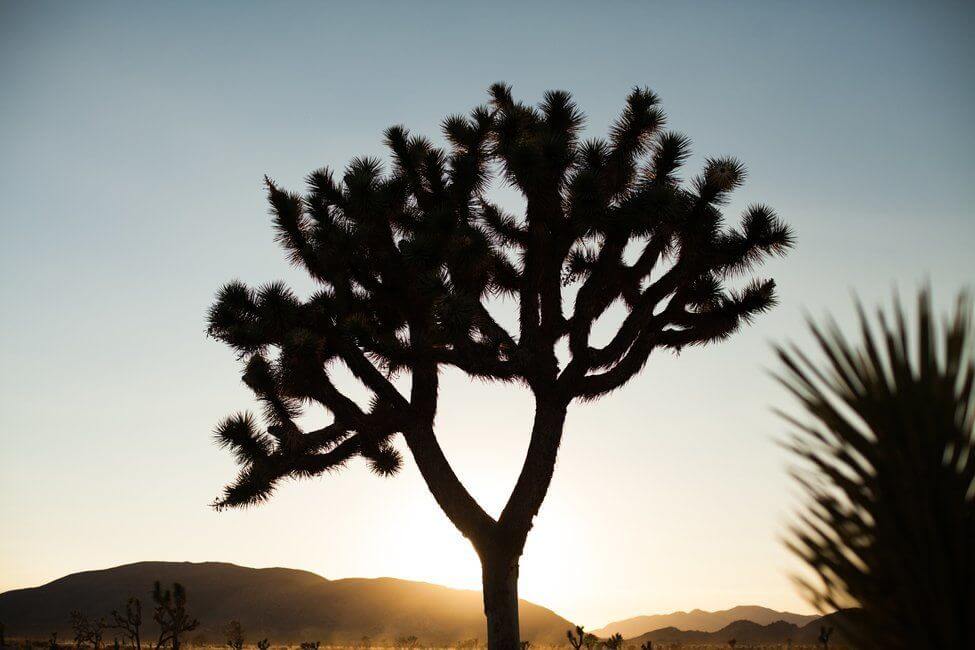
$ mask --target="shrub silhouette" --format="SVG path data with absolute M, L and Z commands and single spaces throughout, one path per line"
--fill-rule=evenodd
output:
M 269 639 L 265 638 L 257 642 L 257 646 L 258 650 L 269 650 L 270 646 Z
M 160 650 L 166 643 L 170 644 L 173 650 L 179 650 L 181 643 L 181 636 L 185 633 L 196 629 L 199 625 L 199 621 L 189 616 L 186 610 L 186 590 L 180 583 L 174 583 L 171 589 L 163 590 L 159 581 L 155 581 L 153 588 L 152 597 L 156 606 L 154 611 L 153 618 L 160 628 L 159 636 L 155 646 L 155 650 Z
M 209 314 L 209 333 L 234 349 L 244 360 L 243 380 L 264 406 L 265 427 L 249 414 L 232 415 L 217 427 L 217 440 L 234 451 L 242 470 L 214 505 L 221 508 L 264 502 L 283 478 L 318 476 L 362 456 L 379 476 L 396 474 L 403 462 L 392 440 L 400 432 L 432 495 L 451 522 L 471 541 L 481 561 L 489 649 L 519 649 L 517 577 L 524 543 L 552 479 L 569 403 L 591 401 L 619 388 L 641 371 L 653 351 L 672 351 L 722 340 L 775 304 L 774 281 L 746 281 L 740 290 L 724 286 L 728 278 L 745 276 L 768 256 L 783 253 L 794 241 L 789 230 L 766 205 L 749 206 L 737 228 L 724 228 L 721 207 L 745 178 L 744 166 L 735 159 L 708 159 L 701 174 L 685 186 L 676 175 L 691 151 L 686 136 L 662 130 L 665 118 L 656 95 L 647 89 L 633 89 L 607 140 L 579 140 L 584 117 L 566 92 L 549 92 L 537 108 L 515 101 L 507 85 L 495 84 L 488 105 L 443 121 L 446 151 L 398 126 L 385 131 L 393 163 L 387 173 L 378 159 L 354 158 L 339 179 L 328 168 L 311 173 L 304 197 L 286 191 L 265 179 L 277 237 L 291 262 L 303 268 L 321 288 L 304 300 L 279 282 L 254 289 L 233 281 L 222 288 Z M 487 514 L 468 492 L 445 457 L 434 430 L 440 368 L 454 367 L 473 377 L 527 386 L 535 397 L 535 411 L 526 458 L 509 500 L 497 519 Z M 524 217 L 509 215 L 485 196 L 494 171 L 525 197 Z M 340 361 L 374 397 L 366 409 L 338 390 L 330 368 Z M 623 309 L 621 324 L 605 346 L 592 341 L 593 325 L 615 304 Z M 494 300 L 507 298 L 517 302 L 518 332 L 507 331 L 488 310 Z M 335 419 L 323 428 L 305 432 L 296 420 L 308 403 L 325 408 Z M 389 377 L 408 372 L 410 391 L 402 394 Z M 564 342 L 569 351 L 563 363 L 555 352 Z
M 572 629 L 566 630 L 566 635 L 570 645 L 575 650 L 580 650 L 584 643 L 585 639 L 585 635 L 583 626 L 575 626 L 575 635 Z
M 75 647 L 80 649 L 90 643 L 94 650 L 100 650 L 103 635 L 103 631 L 106 626 L 104 620 L 91 621 L 80 611 L 75 610 L 70 613 L 70 623 L 74 632 Z
M 652 640 L 648 640 L 640 646 L 640 650 L 653 650 L 654 646 Z
M 233 650 L 242 650 L 244 643 L 243 631 L 240 621 L 234 620 L 230 622 L 225 630 L 226 645 Z
M 124 615 L 120 614 L 116 609 L 111 612 L 111 618 L 112 622 L 108 625 L 109 628 L 120 630 L 131 642 L 135 650 L 141 650 L 141 641 L 142 609 L 141 602 L 138 598 L 130 597 L 126 602 Z
M 410 650 L 420 647 L 419 638 L 413 635 L 403 636 L 397 637 L 395 647 Z
M 972 614 L 975 609 L 975 453 L 975 341 L 970 298 L 959 298 L 954 315 L 940 327 L 932 313 L 930 292 L 923 290 L 918 297 L 916 334 L 912 337 L 904 311 L 898 303 L 888 318 L 881 312 L 877 329 L 858 307 L 862 341 L 851 345 L 834 323 L 811 328 L 826 361 L 821 369 L 795 347 L 778 351 L 785 367 L 780 380 L 797 398 L 807 419 L 789 418 L 796 432 L 789 446 L 809 470 L 796 474 L 810 501 L 793 530 L 789 546 L 819 577 L 819 582 L 803 582 L 811 601 L 824 610 L 858 604 L 861 608 L 849 621 L 835 620 L 857 648 L 923 649 L 972 647 L 975 642 Z

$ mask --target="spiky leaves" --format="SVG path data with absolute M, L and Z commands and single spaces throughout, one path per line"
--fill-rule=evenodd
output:
M 325 169 L 309 174 L 306 194 L 289 193 L 267 179 L 268 196 L 277 237 L 292 263 L 302 267 L 322 288 L 304 300 L 279 283 L 253 289 L 236 282 L 223 287 L 210 313 L 210 333 L 235 349 L 245 362 L 244 380 L 263 404 L 264 425 L 249 415 L 235 415 L 217 429 L 218 440 L 236 453 L 242 473 L 217 504 L 233 507 L 262 500 L 283 478 L 309 476 L 340 467 L 356 456 L 365 458 L 376 473 L 388 476 L 402 464 L 391 437 L 421 423 L 432 427 L 438 366 L 450 365 L 481 379 L 525 383 L 559 412 L 574 398 L 593 399 L 624 384 L 641 369 L 654 349 L 678 349 L 722 339 L 774 303 L 774 283 L 742 280 L 739 290 L 725 286 L 792 245 L 791 231 L 765 206 L 749 207 L 739 228 L 725 229 L 720 207 L 745 177 L 740 162 L 709 159 L 702 174 L 685 187 L 678 174 L 690 153 L 686 136 L 662 130 L 666 120 L 653 91 L 634 88 L 606 140 L 579 140 L 585 118 L 566 91 L 550 91 L 536 108 L 514 100 L 509 86 L 491 86 L 489 104 L 442 122 L 445 148 L 396 126 L 384 133 L 392 164 L 368 158 L 354 159 L 341 174 Z M 524 194 L 527 206 L 523 215 L 510 215 L 484 195 L 495 172 Z M 627 308 L 623 323 L 609 344 L 598 348 L 589 343 L 593 323 L 617 300 Z M 373 406 L 365 408 L 343 395 L 332 378 L 336 363 L 345 366 L 374 396 Z M 491 316 L 488 301 L 499 296 L 519 300 L 519 331 L 510 333 Z M 328 427 L 307 433 L 298 424 L 303 407 L 323 406 L 335 419 Z M 411 396 L 400 395 L 389 379 L 399 371 L 411 374 Z M 560 365 L 554 349 L 568 338 L 571 360 Z M 449 467 L 437 466 L 425 475 L 442 475 Z M 442 455 L 435 450 L 428 457 L 438 464 Z
M 975 336 L 970 298 L 960 298 L 954 316 L 941 328 L 932 313 L 930 295 L 923 291 L 918 299 L 916 331 L 911 335 L 907 317 L 898 304 L 889 317 L 880 312 L 877 327 L 860 311 L 861 339 L 858 345 L 845 338 L 834 323 L 811 327 L 825 361 L 817 364 L 795 347 L 778 350 L 784 366 L 780 379 L 797 399 L 803 416 L 787 418 L 796 431 L 788 446 L 804 464 L 796 475 L 809 500 L 789 538 L 789 546 L 820 579 L 802 582 L 812 602 L 825 610 L 858 604 L 863 610 L 856 627 L 844 631 L 862 648 L 964 648 L 975 643 L 971 624 L 975 597 Z

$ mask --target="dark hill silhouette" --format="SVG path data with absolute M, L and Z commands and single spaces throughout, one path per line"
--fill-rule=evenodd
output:
M 142 598 L 147 630 L 154 634 L 150 594 L 154 580 L 181 583 L 187 588 L 189 612 L 201 621 L 201 627 L 190 635 L 192 639 L 202 634 L 212 643 L 222 644 L 222 631 L 230 620 L 239 619 L 250 642 L 266 637 L 276 643 L 311 641 L 355 642 L 365 635 L 377 640 L 415 634 L 422 642 L 447 643 L 475 637 L 484 640 L 486 632 L 481 592 L 389 578 L 328 580 L 312 572 L 282 568 L 254 569 L 226 563 L 142 562 L 108 569 L 72 574 L 39 587 L 8 591 L 0 595 L 0 619 L 5 623 L 8 637 L 30 636 L 41 637 L 57 630 L 62 638 L 71 638 L 67 615 L 75 608 L 93 617 L 107 616 L 113 608 L 122 608 L 129 595 Z M 520 613 L 523 638 L 543 643 L 560 642 L 571 623 L 549 610 L 521 600 Z
M 665 614 L 638 616 L 611 623 L 592 632 L 601 637 L 607 637 L 617 633 L 628 639 L 652 631 L 670 627 L 685 631 L 694 630 L 708 632 L 718 631 L 733 622 L 742 620 L 764 625 L 768 625 L 777 621 L 784 621 L 801 627 L 819 618 L 819 615 L 806 615 L 777 611 L 766 607 L 747 605 L 734 607 L 730 609 L 711 612 L 698 609 L 686 612 L 681 611 Z
M 838 628 L 830 640 L 838 646 L 844 645 L 847 641 L 837 625 L 837 620 L 849 616 L 850 612 L 839 612 L 823 617 L 812 617 L 815 619 L 801 626 L 781 620 L 765 625 L 746 620 L 734 621 L 716 631 L 682 630 L 672 626 L 655 630 L 631 639 L 627 639 L 627 645 L 639 646 L 647 641 L 652 641 L 656 644 L 678 643 L 685 644 L 703 644 L 723 646 L 729 639 L 734 638 L 742 645 L 759 644 L 785 644 L 790 638 L 797 644 L 813 645 L 817 644 L 821 624 Z

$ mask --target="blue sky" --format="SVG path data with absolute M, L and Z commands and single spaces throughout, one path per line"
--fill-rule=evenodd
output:
M 632 85 L 648 85 L 661 94 L 671 125 L 695 140 L 694 171 L 706 155 L 736 155 L 748 164 L 749 181 L 727 208 L 731 218 L 750 202 L 768 202 L 795 227 L 799 243 L 792 255 L 765 268 L 780 284 L 781 305 L 753 327 L 722 346 L 652 359 L 642 378 L 601 403 L 572 410 L 555 483 L 522 559 L 522 594 L 590 626 L 633 614 L 693 607 L 716 608 L 751 602 L 806 610 L 787 577 L 796 567 L 779 542 L 796 499 L 776 440 L 786 432 L 769 410 L 786 399 L 768 377 L 771 341 L 807 341 L 804 312 L 849 320 L 851 290 L 872 305 L 929 280 L 943 306 L 975 277 L 973 203 L 973 7 L 965 3 L 433 3 L 129 3 L 1 2 L 0 12 L 0 452 L 0 589 L 38 584 L 68 572 L 145 559 L 211 559 L 306 568 L 327 576 L 390 575 L 477 587 L 475 556 L 437 511 L 411 464 L 399 478 L 383 482 L 356 466 L 335 477 L 286 487 L 267 507 L 219 514 L 205 507 L 233 472 L 232 460 L 210 442 L 211 427 L 228 412 L 251 405 L 232 354 L 204 335 L 204 313 L 218 285 L 234 276 L 254 283 L 283 278 L 308 288 L 274 247 L 261 185 L 263 173 L 297 190 L 306 172 L 380 150 L 381 130 L 395 122 L 436 137 L 440 118 L 483 103 L 489 83 L 504 79 L 528 102 L 552 87 L 573 91 L 594 136 L 604 133 Z M 448 377 L 439 417 L 445 447 L 476 495 L 494 509 L 512 484 L 526 444 L 530 404 L 526 395 Z M 388 530 L 419 530 L 390 549 Z

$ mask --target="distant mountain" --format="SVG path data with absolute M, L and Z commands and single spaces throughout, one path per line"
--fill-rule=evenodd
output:
M 656 644 L 694 644 L 723 646 L 733 637 L 740 645 L 769 644 L 784 644 L 790 640 L 799 645 L 816 645 L 822 624 L 837 628 L 830 640 L 838 646 L 848 643 L 836 622 L 850 622 L 851 611 L 833 613 L 824 617 L 812 617 L 816 619 L 801 626 L 781 620 L 765 625 L 746 620 L 734 621 L 717 631 L 687 631 L 669 627 L 655 630 L 631 639 L 627 639 L 627 645 L 639 646 L 648 641 L 652 641 Z
M 670 627 L 685 631 L 715 632 L 736 621 L 748 621 L 764 626 L 781 620 L 801 627 L 819 618 L 817 615 L 805 615 L 778 611 L 759 606 L 738 606 L 730 609 L 712 612 L 697 609 L 687 612 L 682 611 L 666 614 L 639 616 L 611 623 L 593 632 L 596 636 L 605 637 L 618 633 L 627 639 L 652 631 Z
M 471 638 L 487 639 L 481 592 L 389 578 L 328 580 L 308 571 L 281 568 L 257 569 L 216 562 L 196 563 L 142 562 L 108 569 L 72 574 L 40 587 L 8 591 L 0 595 L 0 620 L 5 624 L 7 637 L 45 637 L 56 630 L 62 638 L 70 639 L 69 611 L 78 609 L 92 618 L 107 617 L 112 609 L 121 609 L 130 595 L 142 599 L 147 636 L 155 634 L 150 593 L 155 579 L 167 585 L 180 581 L 187 589 L 189 612 L 201 621 L 201 626 L 189 638 L 222 645 L 222 631 L 230 620 L 240 620 L 249 643 L 267 637 L 275 644 L 320 640 L 323 644 L 357 641 L 363 637 L 392 640 L 399 636 L 415 635 L 424 643 L 443 644 Z M 545 608 L 522 600 L 519 607 L 523 638 L 540 643 L 561 642 L 571 623 Z

